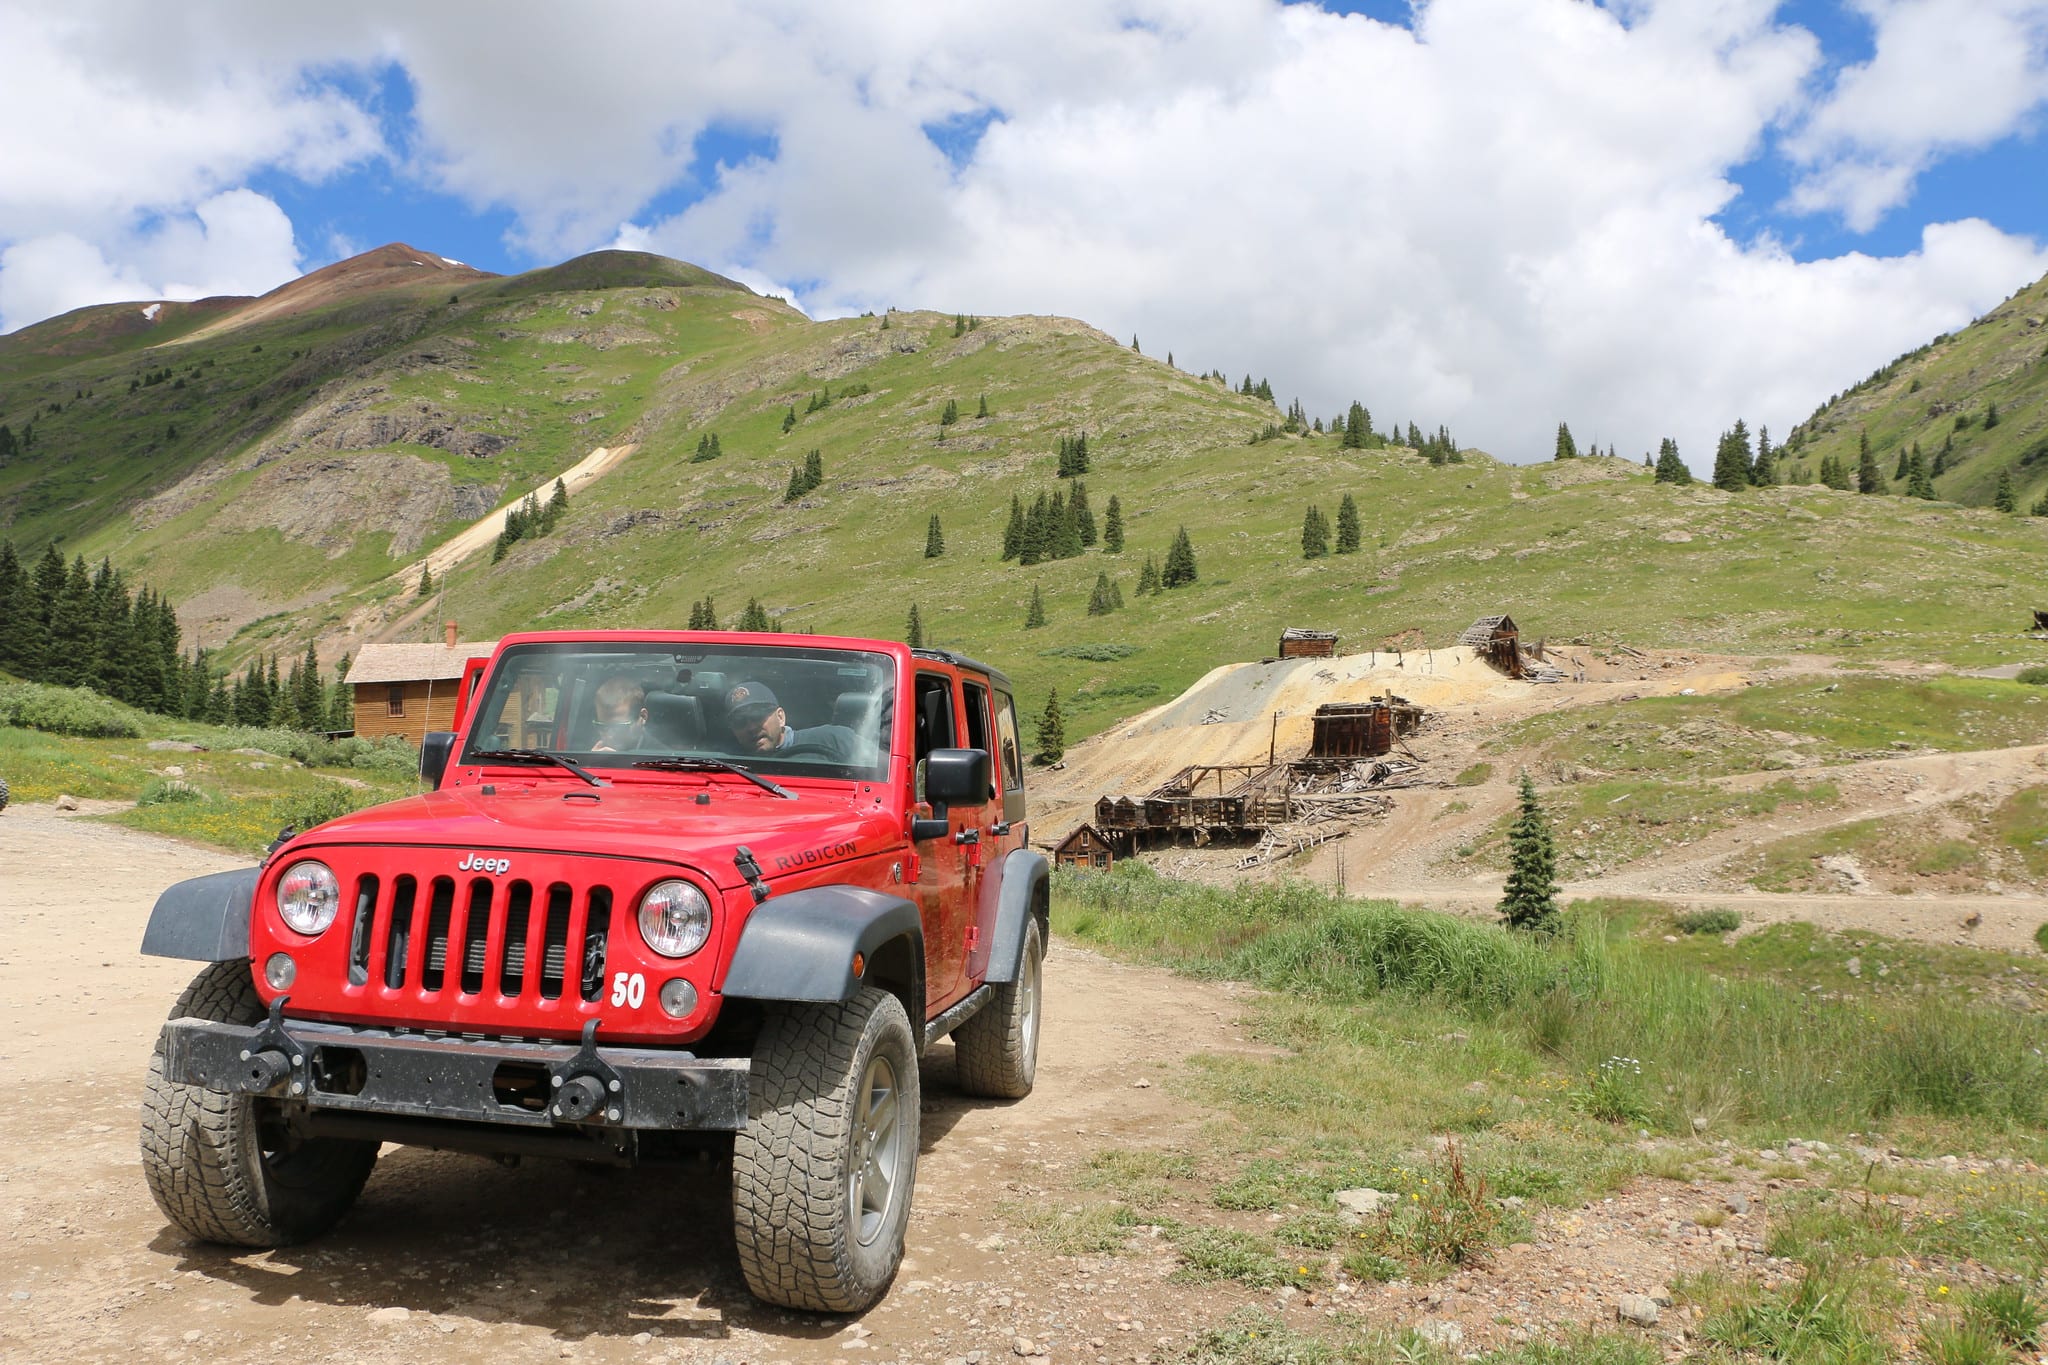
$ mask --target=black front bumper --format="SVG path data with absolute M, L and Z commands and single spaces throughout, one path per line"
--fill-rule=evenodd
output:
M 188 1017 L 170 1020 L 161 1032 L 167 1078 L 221 1092 L 266 1096 L 318 1116 L 350 1114 L 501 1125 L 510 1129 L 575 1130 L 586 1136 L 625 1131 L 738 1131 L 747 1124 L 749 1062 L 744 1058 L 703 1058 L 681 1050 L 596 1045 L 589 1030 L 582 1044 L 481 1040 L 304 1021 L 284 1021 L 275 1013 L 263 1025 L 241 1026 Z

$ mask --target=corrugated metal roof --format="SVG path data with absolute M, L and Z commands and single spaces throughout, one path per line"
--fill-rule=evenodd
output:
M 349 685 L 459 679 L 468 658 L 490 655 L 495 650 L 496 642 L 459 642 L 452 648 L 439 642 L 426 644 L 365 644 L 352 662 L 346 681 Z
M 1338 638 L 1337 633 L 1298 627 L 1290 627 L 1283 629 L 1281 640 L 1310 640 L 1319 641 L 1326 640 L 1334 642 Z

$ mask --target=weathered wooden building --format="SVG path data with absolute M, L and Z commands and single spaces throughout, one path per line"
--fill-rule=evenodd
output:
M 1107 869 L 1114 865 L 1115 851 L 1109 838 L 1089 824 L 1085 823 L 1078 826 L 1054 847 L 1054 860 L 1057 864 L 1086 869 Z
M 1296 627 L 1290 627 L 1283 630 L 1278 643 L 1278 657 L 1282 659 L 1308 657 L 1331 657 L 1335 655 L 1338 638 L 1337 634 Z
M 1327 703 L 1318 707 L 1312 718 L 1312 736 L 1307 758 L 1348 760 L 1383 756 L 1391 751 L 1395 740 L 1419 728 L 1424 709 L 1390 693 L 1363 703 Z
M 1509 615 L 1481 617 L 1460 636 L 1459 644 L 1473 648 L 1476 654 L 1492 666 L 1514 678 L 1524 678 L 1526 670 L 1519 645 L 1518 628 Z
M 456 698 L 465 663 L 470 658 L 490 655 L 496 642 L 458 642 L 455 624 L 450 622 L 443 642 L 427 644 L 368 644 L 354 657 L 346 680 L 352 689 L 356 733 L 370 739 L 399 734 L 417 746 L 427 732 L 452 729 Z

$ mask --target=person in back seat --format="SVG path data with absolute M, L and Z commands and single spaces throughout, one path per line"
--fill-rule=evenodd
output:
M 616 674 L 600 682 L 595 694 L 596 734 L 591 745 L 591 752 L 631 752 L 640 748 L 644 738 L 648 714 L 645 704 L 645 690 L 637 680 L 626 674 Z
M 789 725 L 784 711 L 773 691 L 759 681 L 746 681 L 733 686 L 725 696 L 727 725 L 742 750 L 752 753 L 770 755 L 780 752 L 844 764 L 854 764 L 869 761 L 868 748 L 854 731 L 844 726 L 831 724 L 798 729 Z

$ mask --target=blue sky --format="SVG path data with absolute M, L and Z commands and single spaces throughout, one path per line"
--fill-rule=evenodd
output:
M 372 0 L 336 16 L 201 0 L 166 8 L 126 0 L 0 1 L 0 39 L 15 56 L 0 113 L 51 132 L 0 150 L 0 331 L 93 303 L 259 292 L 359 250 L 398 240 L 492 271 L 513 272 L 610 245 L 688 258 L 825 316 L 883 306 L 1070 314 L 1200 369 L 1259 374 L 1321 414 L 1354 399 L 1516 459 L 1543 454 L 1556 421 L 1632 455 L 1673 434 L 1693 459 L 1738 415 L 1782 432 L 1823 397 L 2048 272 L 2048 0 L 1443 0 L 1320 5 L 1259 0 L 1049 0 L 1028 10 L 908 0 L 881 9 L 792 0 L 608 0 L 568 11 L 533 0 L 415 6 Z

